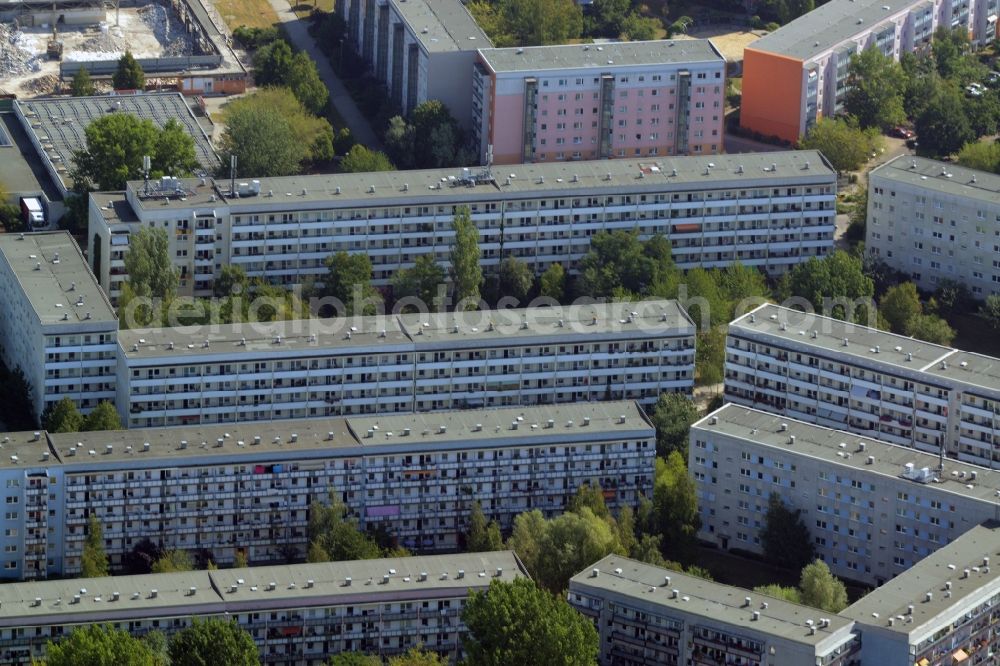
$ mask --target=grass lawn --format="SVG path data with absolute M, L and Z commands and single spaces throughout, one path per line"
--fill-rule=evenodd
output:
M 304 19 L 308 18 L 314 9 L 326 12 L 332 12 L 334 7 L 334 0 L 315 0 L 315 5 L 313 0 L 304 0 L 304 1 L 292 4 L 292 10 L 300 19 Z
M 229 28 L 234 29 L 242 25 L 260 28 L 272 26 L 278 21 L 277 15 L 267 0 L 215 0 L 216 9 Z

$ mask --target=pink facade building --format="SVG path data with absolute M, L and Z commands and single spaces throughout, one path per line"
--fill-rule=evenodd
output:
M 472 134 L 484 164 L 492 153 L 492 161 L 497 164 L 651 156 L 715 154 L 722 152 L 726 61 L 709 40 L 659 40 L 655 41 L 494 49 L 480 49 L 473 74 Z

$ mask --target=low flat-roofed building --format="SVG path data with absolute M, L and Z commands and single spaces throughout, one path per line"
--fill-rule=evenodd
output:
M 725 372 L 726 398 L 732 402 L 755 407 L 933 453 L 943 449 L 947 455 L 990 467 L 1000 466 L 1000 431 L 993 417 L 1000 409 L 1000 359 L 970 353 L 863 326 L 767 303 L 730 323 L 727 341 Z
M 492 552 L 321 563 L 190 572 L 10 583 L 0 586 L 0 664 L 21 664 L 44 657 L 46 642 L 60 640 L 78 627 L 106 623 L 138 637 L 157 630 L 169 637 L 191 625 L 193 619 L 232 619 L 251 634 L 260 651 L 262 663 L 319 664 L 337 652 L 363 652 L 394 656 L 418 645 L 452 658 L 461 657 L 461 638 L 465 631 L 460 614 L 470 591 L 484 591 L 494 579 L 509 582 L 528 574 L 512 551 Z
M 650 407 L 662 392 L 691 392 L 694 378 L 695 326 L 676 301 L 658 300 L 419 315 L 386 315 L 185 328 L 133 329 L 120 332 L 116 406 L 130 428 L 382 413 L 622 399 L 635 399 Z
M 1000 619 L 1000 568 L 996 567 L 1000 553 L 1000 522 L 986 522 L 970 529 L 962 536 L 871 592 L 843 611 L 841 615 L 854 621 L 863 645 L 863 664 L 886 666 L 924 666 L 950 664 L 995 664 L 1000 646 L 1000 639 L 995 628 Z
M 119 571 L 136 545 L 147 539 L 167 549 L 180 549 L 225 566 L 241 555 L 256 564 L 306 557 L 309 508 L 313 501 L 342 503 L 362 528 L 385 532 L 400 545 L 421 552 L 455 551 L 463 545 L 472 501 L 479 501 L 485 514 L 509 530 L 516 515 L 536 508 L 549 517 L 563 511 L 581 483 L 598 484 L 612 510 L 637 505 L 641 496 L 651 494 L 655 464 L 655 430 L 634 402 L 582 402 L 575 404 L 361 417 L 314 419 L 80 433 L 9 433 L 0 435 L 0 504 L 7 505 L 6 528 L 0 536 L 0 578 L 15 579 L 78 574 L 89 515 L 101 522 L 111 567 Z
M 478 230 L 482 268 L 491 272 L 508 256 L 522 260 L 538 275 L 557 262 L 573 275 L 596 233 L 636 230 L 643 241 L 659 233 L 671 241 L 673 259 L 680 269 L 724 267 L 736 261 L 776 275 L 809 258 L 826 256 L 833 244 L 837 174 L 816 150 L 697 157 L 671 156 L 526 164 L 489 172 L 476 169 L 443 169 L 350 174 L 319 174 L 274 178 L 244 177 L 232 191 L 229 181 L 189 179 L 156 183 L 129 182 L 124 195 L 95 193 L 90 197 L 89 224 L 90 255 L 95 274 L 114 303 L 120 294 L 129 234 L 149 225 L 165 228 L 180 280 L 179 295 L 210 296 L 223 265 L 240 266 L 250 276 L 289 286 L 327 275 L 326 258 L 340 251 L 368 254 L 373 264 L 373 285 L 387 288 L 395 271 L 412 267 L 419 256 L 430 256 L 446 269 L 454 236 L 453 223 L 457 208 L 467 205 Z
M 882 585 L 960 537 L 982 521 L 995 517 L 1000 489 L 1000 473 L 963 462 L 729 403 L 696 423 L 691 430 L 688 467 L 696 483 L 702 524 L 699 537 L 723 548 L 763 553 L 761 538 L 770 496 L 777 493 L 790 508 L 800 510 L 817 552 L 835 575 L 869 585 Z
M 845 666 L 857 664 L 859 642 L 848 619 L 813 608 L 647 564 L 611 554 L 569 580 L 568 603 L 594 622 L 600 636 L 599 665 L 624 664 L 643 665 L 728 664 L 782 666 Z
M 71 398 L 83 412 L 88 412 L 102 400 L 114 400 L 115 363 L 118 322 L 114 311 L 94 277 L 73 237 L 68 232 L 0 234 L 0 335 L 0 346 L 5 364 L 11 369 L 22 369 L 30 386 L 35 419 L 40 418 L 46 407 L 65 397 Z

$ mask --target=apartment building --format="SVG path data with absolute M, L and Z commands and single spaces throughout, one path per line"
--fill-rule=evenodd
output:
M 85 414 L 102 400 L 114 400 L 115 356 L 118 322 L 110 303 L 91 273 L 79 248 L 68 232 L 42 233 L 0 235 L 0 349 L 6 367 L 23 371 L 30 387 L 35 418 L 40 418 L 46 407 L 65 397 L 71 398 Z
M 419 256 L 429 255 L 448 266 L 456 208 L 468 205 L 478 230 L 482 266 L 489 275 L 506 256 L 517 257 L 539 274 L 556 262 L 572 273 L 589 248 L 591 235 L 604 231 L 636 229 L 643 239 L 658 233 L 670 238 L 675 261 L 681 269 L 721 267 L 736 261 L 777 274 L 813 256 L 824 256 L 833 245 L 837 174 L 815 150 L 705 157 L 665 157 L 521 165 L 504 174 L 466 170 L 441 170 L 297 176 L 232 183 L 212 180 L 166 180 L 147 187 L 143 182 L 129 182 L 125 193 L 92 193 L 89 217 L 90 256 L 94 273 L 114 303 L 126 278 L 123 259 L 131 232 L 146 226 L 167 229 L 171 256 L 180 276 L 179 294 L 211 297 L 214 281 L 225 265 L 241 266 L 250 275 L 288 286 L 310 278 L 322 280 L 327 271 L 324 261 L 335 252 L 365 253 L 372 259 L 374 284 L 385 289 L 396 270 L 412 267 Z
M 974 44 L 990 43 L 996 35 L 998 0 L 943 0 L 936 2 L 921 0 L 831 0 L 748 46 L 744 53 L 741 124 L 746 129 L 795 143 L 820 117 L 832 117 L 843 111 L 850 58 L 863 50 L 874 48 L 898 60 L 901 54 L 927 50 L 935 30 L 940 27 L 967 29 Z
M 421 103 L 429 100 L 441 100 L 446 106 L 466 130 L 472 113 L 471 100 L 473 66 L 478 49 L 492 47 L 489 39 L 459 0 L 345 0 L 336 4 L 347 24 L 348 43 L 371 69 L 376 79 L 385 84 L 390 101 L 406 115 Z
M 58 641 L 79 627 L 105 623 L 139 637 L 156 630 L 169 637 L 191 625 L 194 619 L 232 619 L 251 634 L 259 649 L 262 663 L 301 666 L 325 664 L 330 654 L 356 651 L 392 657 L 420 644 L 455 660 L 462 655 L 461 638 L 466 630 L 460 615 L 470 591 L 485 591 L 492 580 L 511 581 L 527 575 L 513 551 L 385 559 L 82 579 L 41 581 L 3 586 L 0 595 L 0 664 L 24 664 L 43 657 L 47 641 Z
M 485 513 L 509 530 L 516 514 L 537 508 L 549 516 L 561 513 L 581 483 L 598 484 L 612 509 L 637 505 L 641 495 L 652 492 L 656 432 L 640 408 L 633 402 L 580 403 L 569 405 L 255 423 L 87 433 L 9 433 L 1 436 L 4 456 L 0 461 L 0 490 L 4 507 L 0 577 L 8 579 L 77 575 L 90 514 L 100 519 L 110 563 L 118 570 L 136 545 L 147 539 L 168 549 L 181 549 L 222 564 L 231 564 L 239 553 L 255 564 L 306 557 L 309 504 L 334 498 L 343 503 L 364 529 L 384 530 L 401 545 L 417 551 L 453 551 L 462 547 L 472 501 L 479 501 Z
M 921 561 L 842 611 L 841 615 L 854 621 L 856 629 L 862 638 L 864 663 L 883 666 L 935 666 L 951 664 L 996 664 L 1000 638 L 995 627 L 1000 618 L 1000 582 L 995 565 L 1000 548 L 1000 525 L 994 521 L 971 528 L 964 536 Z
M 511 164 L 536 162 L 672 155 L 713 155 L 723 152 L 726 60 L 709 40 L 658 40 L 642 42 L 480 49 L 473 73 L 472 135 L 482 163 Z
M 805 606 L 642 563 L 617 555 L 609 555 L 569 580 L 568 603 L 594 622 L 600 636 L 599 665 L 628 664 L 635 666 L 678 666 L 690 664 L 730 664 L 744 666 L 858 666 L 860 644 L 851 620 Z
M 817 552 L 835 575 L 869 585 L 882 585 L 959 538 L 981 522 L 997 517 L 1000 474 L 996 471 L 868 438 L 729 403 L 692 426 L 689 467 L 697 486 L 702 527 L 699 536 L 724 548 L 763 553 L 760 537 L 770 495 L 777 494 L 792 508 L 801 510 L 801 518 L 809 529 Z
M 982 299 L 1000 292 L 1000 261 L 995 260 L 1000 249 L 996 233 L 1000 226 L 1000 176 L 955 165 L 919 157 L 899 157 L 873 170 L 870 174 L 866 239 L 866 250 L 892 267 L 907 274 L 922 289 L 931 291 L 947 280 L 965 284 L 976 298 Z
M 120 332 L 116 404 L 127 427 L 152 427 L 297 418 L 628 399 L 652 406 L 662 392 L 691 392 L 694 378 L 695 326 L 677 302 L 660 300 L 528 309 L 301 320 L 265 324 L 238 324 L 205 328 L 206 332 L 191 333 L 182 328 L 136 329 Z
M 730 402 L 754 407 L 932 453 L 944 450 L 946 455 L 990 467 L 1000 465 L 1000 433 L 997 415 L 1000 411 L 1000 369 L 995 358 L 969 353 L 866 327 L 767 304 L 731 322 L 727 339 L 725 393 Z

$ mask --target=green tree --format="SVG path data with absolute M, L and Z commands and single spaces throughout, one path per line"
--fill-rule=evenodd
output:
M 112 78 L 112 84 L 115 90 L 145 90 L 145 78 L 142 68 L 132 55 L 130 51 L 126 51 L 119 60 L 117 68 Z
M 261 663 L 258 649 L 252 636 L 238 625 L 235 620 L 224 620 L 217 618 L 202 620 L 195 618 L 190 626 L 177 633 L 170 639 L 168 648 L 171 666 L 213 666 L 225 664 L 227 666 L 255 666 Z
M 583 17 L 581 8 L 572 0 L 500 0 L 499 4 L 509 30 L 519 44 L 525 46 L 556 44 L 563 44 L 580 36 L 583 28 Z
M 218 297 L 224 297 L 236 294 L 242 294 L 247 291 L 249 280 L 244 269 L 237 265 L 224 265 L 221 270 L 218 278 L 214 281 L 213 288 L 214 294 Z
M 157 173 L 175 176 L 184 176 L 192 173 L 199 168 L 193 139 L 184 127 L 176 120 L 171 117 L 157 134 L 151 158 L 151 163 Z
M 659 31 L 663 29 L 662 21 L 658 18 L 654 17 L 645 17 L 634 11 L 628 14 L 622 23 L 621 36 L 628 41 L 648 41 L 656 39 Z
M 151 567 L 151 573 L 157 573 L 185 572 L 194 570 L 194 562 L 189 552 L 185 550 L 176 549 L 164 551 L 153 563 Z
M 169 251 L 169 243 L 166 230 L 162 228 L 144 227 L 129 235 L 129 247 L 124 257 L 124 266 L 127 276 L 127 283 L 137 295 L 168 300 L 174 295 L 178 280 L 177 271 L 172 262 Z
M 666 459 L 658 458 L 656 462 L 652 510 L 647 519 L 646 531 L 662 537 L 662 543 L 666 557 L 688 563 L 693 558 L 697 532 L 701 524 L 697 504 L 697 493 L 695 483 L 687 473 L 685 461 L 680 452 L 672 451 Z
M 584 24 L 588 35 L 603 37 L 618 37 L 623 31 L 627 16 L 630 14 L 631 6 L 630 0 L 593 0 L 584 19 Z
M 567 666 L 590 666 L 596 663 L 599 649 L 598 635 L 591 621 L 571 608 L 564 598 L 552 596 L 524 577 L 510 582 L 492 580 L 487 591 L 471 593 L 461 615 L 469 633 L 463 644 L 469 666 L 498 666 L 502 664 L 561 664 Z
M 88 525 L 81 557 L 81 577 L 85 578 L 104 577 L 109 575 L 110 570 L 109 561 L 105 549 L 102 526 L 95 513 L 91 513 L 88 517 Z
M 533 273 L 526 263 L 512 256 L 508 256 L 499 264 L 499 295 L 512 297 L 521 302 L 525 301 L 534 283 Z
M 945 320 L 935 314 L 922 314 L 912 320 L 909 329 L 909 335 L 917 339 L 931 343 L 950 347 L 956 333 Z
M 915 121 L 915 128 L 919 137 L 918 152 L 923 155 L 934 156 L 947 156 L 957 152 L 967 143 L 976 138 L 965 112 L 963 96 L 951 86 L 942 86 Z
M 494 46 L 498 48 L 517 46 L 518 42 L 516 37 L 511 33 L 511 28 L 500 6 L 488 0 L 471 0 L 466 4 L 466 8 L 490 39 Z
M 70 634 L 57 642 L 49 641 L 46 645 L 44 662 L 46 666 L 108 666 L 112 665 L 143 666 L 159 666 L 155 655 L 146 643 L 134 637 L 124 630 L 115 629 L 106 624 L 91 624 L 74 629 Z
M 1000 105 L 995 94 L 991 92 L 982 96 L 966 98 L 964 110 L 972 132 L 974 136 L 991 136 L 997 133 L 998 116 L 1000 116 Z
M 319 75 L 315 62 L 304 51 L 294 54 L 286 79 L 286 83 L 296 97 L 309 112 L 315 115 L 320 115 L 324 113 L 329 103 L 329 92 Z
M 601 486 L 596 479 L 590 482 L 584 482 L 579 485 L 576 492 L 569 500 L 566 507 L 566 511 L 577 513 L 581 513 L 584 508 L 588 509 L 596 516 L 606 520 L 610 518 L 611 514 L 606 504 Z
M 366 315 L 373 315 L 382 301 L 381 296 L 371 283 L 372 267 L 370 258 L 365 254 L 349 254 L 345 251 L 339 251 L 326 260 L 327 269 L 322 292 L 324 296 L 335 298 L 343 305 L 343 312 L 335 314 L 347 316 Z
M 234 557 L 233 568 L 245 568 L 249 567 L 249 561 L 246 552 L 243 550 L 238 550 Z
M 881 140 L 875 131 L 861 129 L 849 119 L 839 118 L 822 118 L 809 129 L 807 134 L 799 144 L 802 149 L 818 150 L 827 158 L 838 172 L 855 171 L 865 164 L 872 152 L 881 146 Z
M 906 78 L 901 66 L 890 56 L 884 55 L 880 49 L 868 48 L 851 58 L 848 71 L 847 90 L 845 97 L 845 110 L 855 117 L 862 128 L 876 127 L 885 130 L 904 121 L 906 117 L 903 107 L 903 91 Z
M 721 289 L 733 308 L 729 315 L 735 318 L 737 312 L 741 314 L 767 301 L 771 296 L 771 290 L 764 275 L 759 269 L 747 266 L 738 262 L 733 262 L 725 267 L 717 276 L 717 280 Z
M 977 142 L 967 143 L 958 154 L 958 163 L 969 168 L 996 173 L 1000 172 L 1000 143 L 993 141 L 991 142 Z
M 296 136 L 290 121 L 279 109 L 255 102 L 252 95 L 230 103 L 225 110 L 224 119 L 226 127 L 220 142 L 221 163 L 220 174 L 225 175 L 229 168 L 231 156 L 237 156 L 237 173 L 251 174 L 256 177 L 267 177 L 292 175 L 300 172 L 303 161 L 308 157 L 311 144 L 302 142 L 301 138 Z
M 57 402 L 48 406 L 43 413 L 42 418 L 43 428 L 51 433 L 63 433 L 78 432 L 82 430 L 84 419 L 77 408 L 76 404 L 70 397 L 63 397 Z
M 814 547 L 809 530 L 801 518 L 801 510 L 790 508 L 777 493 L 770 496 L 765 517 L 765 525 L 760 534 L 761 542 L 766 559 L 775 565 L 797 570 L 802 568 L 814 559 Z
M 355 144 L 342 159 L 340 164 L 341 170 L 347 173 L 358 173 L 388 171 L 395 170 L 394 166 L 386 154 L 379 151 L 373 151 L 360 144 Z
M 946 79 L 954 78 L 959 71 L 963 58 L 970 48 L 969 34 L 963 28 L 949 29 L 942 25 L 937 28 L 932 39 L 932 55 L 939 75 Z
M 479 232 L 471 217 L 470 209 L 466 206 L 462 206 L 457 209 L 453 223 L 455 239 L 450 252 L 451 264 L 451 273 L 455 291 L 455 303 L 457 309 L 475 309 L 480 299 L 480 289 L 483 279 L 478 242 Z
M 638 232 L 617 230 L 612 232 L 600 232 L 591 238 L 590 249 L 580 262 L 580 274 L 577 281 L 577 291 L 582 295 L 598 298 L 613 296 L 616 291 L 623 290 L 638 295 L 647 294 L 675 268 L 669 253 L 669 243 L 663 236 L 657 236 L 644 243 L 638 240 Z
M 390 283 L 393 289 L 393 297 L 398 301 L 405 298 L 414 298 L 425 304 L 428 309 L 436 308 L 439 287 L 446 283 L 447 277 L 446 271 L 439 265 L 432 254 L 418 256 L 412 268 L 397 270 L 390 279 Z
M 665 567 L 666 561 L 662 554 L 662 538 L 657 535 L 643 534 L 637 541 L 630 553 L 631 558 L 654 566 Z
M 503 543 L 497 521 L 487 521 L 479 502 L 475 501 L 470 512 L 469 527 L 466 537 L 466 551 L 471 552 L 486 552 L 503 550 Z
M 561 263 L 553 263 L 542 274 L 539 279 L 539 296 L 550 298 L 558 302 L 562 300 L 565 292 L 565 271 Z
M 386 666 L 448 666 L 449 661 L 437 653 L 426 649 L 420 646 L 410 648 L 405 654 L 390 657 Z
M 119 413 L 112 402 L 105 400 L 101 400 L 84 419 L 82 429 L 85 431 L 110 431 L 123 429 Z
M 917 56 L 911 53 L 901 55 L 900 63 L 906 77 L 906 83 L 904 89 L 904 111 L 908 118 L 917 118 L 923 111 L 929 102 L 937 93 L 942 84 L 942 80 L 937 73 L 932 59 L 927 56 Z
M 259 162 L 273 156 L 280 158 L 280 162 L 270 169 L 276 175 L 287 175 L 298 172 L 304 162 L 320 163 L 333 158 L 334 132 L 328 120 L 311 115 L 290 89 L 278 87 L 260 89 L 253 93 L 236 99 L 226 104 L 223 110 L 223 121 L 227 126 L 233 122 L 232 118 L 236 116 L 239 132 L 229 140 L 224 133 L 222 144 L 223 152 L 232 147 L 239 147 L 239 140 L 249 139 L 256 142 L 236 153 L 240 161 L 238 165 L 238 172 L 255 176 L 264 173 L 256 170 L 264 167 Z M 253 122 L 262 108 L 267 111 L 261 118 L 270 124 L 255 132 L 249 132 L 246 127 L 247 122 Z M 282 141 L 277 141 L 290 132 L 291 148 Z M 222 172 L 227 172 L 229 163 L 228 158 L 223 162 Z M 254 157 L 255 164 L 245 164 L 245 157 Z M 275 117 L 280 117 L 281 123 L 272 122 Z M 289 164 L 289 150 L 294 164 Z
M 683 459 L 687 459 L 690 426 L 699 418 L 698 408 L 690 398 L 682 393 L 662 393 L 659 398 L 654 408 L 650 419 L 656 429 L 656 443 L 657 455 L 665 458 L 672 452 L 676 451 L 680 453 Z
M 473 157 L 464 150 L 464 138 L 458 124 L 447 107 L 440 100 L 427 100 L 416 106 L 409 116 L 412 127 L 414 165 L 418 168 L 439 168 L 455 166 L 471 162 Z
M 86 67 L 81 66 L 74 75 L 71 84 L 71 96 L 76 97 L 93 96 L 95 93 L 95 88 L 90 76 L 89 72 Z
M 278 39 L 261 47 L 253 55 L 254 81 L 259 86 L 274 86 L 286 84 L 293 65 L 293 52 L 288 42 L 283 39 Z
M 874 282 L 865 272 L 861 258 L 839 250 L 822 259 L 814 257 L 803 263 L 798 264 L 785 275 L 779 290 L 783 298 L 794 297 L 805 299 L 818 313 L 840 319 L 863 320 L 870 309 L 865 306 L 874 296 Z
M 802 604 L 801 594 L 798 588 L 794 587 L 785 587 L 778 584 L 770 584 L 768 585 L 755 587 L 753 591 L 758 594 L 761 594 L 793 603 Z
M 696 381 L 698 386 L 712 386 L 722 383 L 724 379 L 724 371 L 726 336 L 727 332 L 725 326 L 714 326 L 698 333 L 696 348 Z
M 382 551 L 374 539 L 359 530 L 357 520 L 348 516 L 347 507 L 331 495 L 330 505 L 314 501 L 310 506 L 307 530 L 310 544 L 307 560 L 311 562 L 374 559 L 382 556 Z
M 801 603 L 833 613 L 838 613 L 848 606 L 848 598 L 845 586 L 842 581 L 832 575 L 826 563 L 821 560 L 817 559 L 802 569 L 799 588 L 800 588 Z
M 414 168 L 416 156 L 415 143 L 415 128 L 401 116 L 395 116 L 390 119 L 384 135 L 384 145 L 391 160 L 402 169 L 409 169 Z
M 996 294 L 990 294 L 986 299 L 979 311 L 979 316 L 985 320 L 993 329 L 1000 329 L 1000 295 Z
M 905 335 L 910 335 L 912 322 L 923 313 L 923 308 L 915 285 L 911 282 L 905 282 L 889 288 L 882 297 L 879 304 L 879 313 L 886 321 L 893 332 Z
M 357 652 L 342 652 L 331 656 L 327 663 L 328 666 L 383 666 L 383 661 L 378 655 L 370 655 Z

